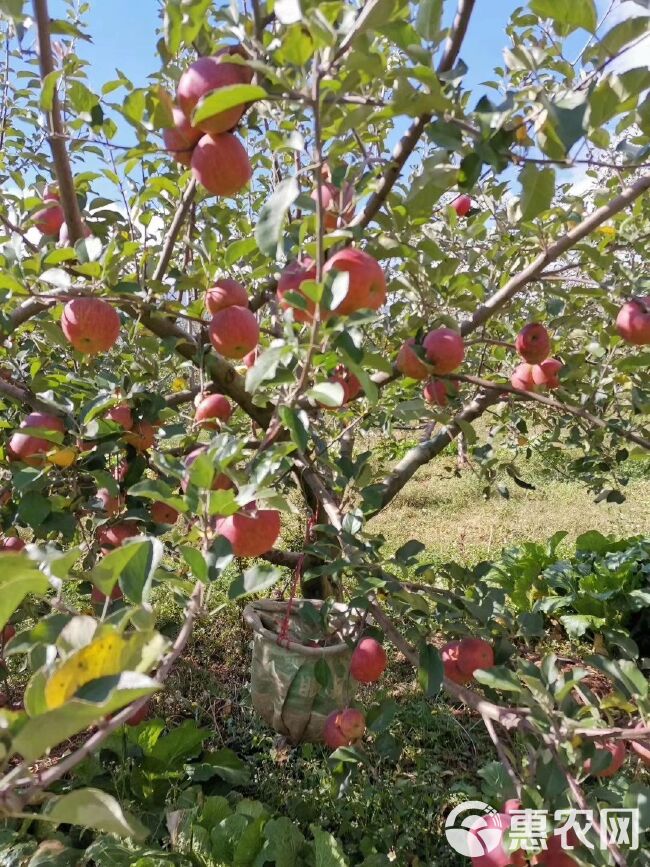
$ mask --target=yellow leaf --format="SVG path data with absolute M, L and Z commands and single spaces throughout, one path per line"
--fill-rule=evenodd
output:
M 66 468 L 72 465 L 76 459 L 76 451 L 72 448 L 66 447 L 68 448 L 57 449 L 47 454 L 47 461 L 62 468 Z
M 118 635 L 107 635 L 92 642 L 67 658 L 63 662 L 47 681 L 45 688 L 45 699 L 48 710 L 62 705 L 87 683 L 98 678 L 118 674 L 123 670 L 123 658 L 128 642 Z
M 177 377 L 172 381 L 171 386 L 171 392 L 177 392 L 182 391 L 186 386 L 185 380 L 179 377 Z
M 611 226 L 599 226 L 596 231 L 600 234 L 608 238 L 612 238 L 616 236 L 616 229 Z

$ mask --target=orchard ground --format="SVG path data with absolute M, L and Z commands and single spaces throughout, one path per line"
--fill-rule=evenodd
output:
M 380 693 L 369 687 L 359 695 L 366 707 L 388 695 L 398 708 L 389 733 L 395 740 L 395 757 L 381 757 L 376 748 L 378 733 L 364 739 L 370 764 L 354 777 L 343 798 L 337 797 L 325 748 L 308 744 L 292 749 L 263 724 L 251 709 L 247 688 L 250 672 L 250 636 L 241 619 L 241 608 L 227 607 L 197 625 L 187 657 L 181 660 L 164 693 L 154 701 L 153 712 L 174 725 L 190 718 L 214 731 L 214 745 L 230 747 L 247 762 L 253 774 L 250 788 L 241 790 L 306 827 L 316 821 L 339 838 L 353 864 L 380 846 L 394 853 L 397 864 L 461 867 L 469 862 L 451 850 L 444 836 L 444 818 L 454 804 L 480 797 L 487 781 L 478 777 L 475 770 L 497 757 L 480 719 L 443 696 L 429 700 L 423 697 L 406 662 L 393 652 Z M 569 532 L 558 553 L 568 550 L 577 536 L 592 529 L 621 538 L 646 531 L 650 523 L 650 481 L 642 463 L 629 462 L 632 476 L 623 505 L 595 504 L 589 491 L 537 457 L 522 466 L 522 474 L 536 490 L 511 489 L 509 500 L 494 493 L 488 501 L 482 495 L 483 484 L 469 466 L 456 476 L 456 454 L 453 446 L 421 472 L 372 523 L 372 530 L 383 532 L 392 549 L 415 537 L 427 545 L 421 558 L 441 563 L 453 561 L 469 566 L 498 555 L 502 547 L 528 541 L 546 541 L 557 529 Z M 183 613 L 166 593 L 156 601 L 163 631 L 174 635 Z M 577 647 L 555 633 L 547 648 L 542 645 L 531 656 L 537 663 L 546 649 L 569 658 L 584 656 L 590 646 Z M 214 610 L 224 598 L 217 589 L 209 601 Z M 626 773 L 644 776 L 638 765 L 629 763 Z M 398 448 L 411 442 L 410 433 L 394 445 Z

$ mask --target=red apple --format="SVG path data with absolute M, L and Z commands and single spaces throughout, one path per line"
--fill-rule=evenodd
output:
M 636 345 L 650 345 L 650 296 L 642 298 L 635 298 L 627 302 L 621 307 L 616 320 L 616 328 L 619 334 L 626 342 Z
M 429 374 L 429 370 L 414 349 L 416 342 L 414 338 L 409 338 L 402 346 L 399 351 L 396 361 L 396 366 L 402 374 L 411 378 L 422 381 L 428 378 Z
M 110 409 L 106 414 L 106 419 L 111 421 L 120 426 L 126 430 L 131 430 L 134 423 L 132 412 L 130 407 L 126 404 L 120 404 Z
M 0 642 L 3 647 L 16 635 L 16 631 L 15 627 L 11 624 L 6 624 L 0 633 Z
M 237 281 L 231 278 L 221 278 L 215 282 L 214 286 L 208 289 L 205 296 L 205 305 L 207 309 L 211 314 L 215 314 L 220 310 L 230 306 L 248 307 L 248 294 L 245 288 Z
M 340 747 L 349 745 L 349 739 L 344 735 L 339 726 L 340 711 L 336 710 L 329 714 L 325 721 L 323 735 L 323 739 L 325 743 L 331 750 L 335 750 Z
M 458 666 L 460 641 L 453 641 L 445 644 L 441 649 L 441 657 L 443 664 L 444 674 L 447 679 L 457 684 L 462 685 L 468 683 L 471 678 L 469 675 L 463 673 Z
M 330 182 L 324 182 L 321 187 L 321 201 L 324 213 L 324 227 L 327 232 L 332 232 L 340 226 L 347 225 L 354 217 L 354 193 L 351 185 L 345 181 L 341 188 Z M 318 200 L 318 193 L 315 189 L 310 196 L 316 203 Z
M 126 432 L 123 437 L 124 442 L 132 446 L 137 452 L 145 452 L 155 444 L 155 428 L 148 420 L 142 420 L 135 423 L 132 429 Z
M 342 387 L 344 392 L 343 405 L 357 397 L 361 391 L 361 383 L 357 377 L 343 365 L 337 365 L 333 375 L 328 378 L 332 382 L 338 382 Z
M 117 496 L 110 494 L 109 490 L 105 488 L 101 488 L 97 492 L 96 496 L 102 505 L 102 509 L 110 516 L 113 516 L 119 512 L 123 507 L 124 503 L 122 498 L 118 494 Z
M 215 523 L 215 529 L 217 533 L 230 541 L 233 552 L 237 557 L 257 557 L 271 549 L 277 540 L 281 529 L 280 513 L 276 510 L 262 509 L 248 507 L 233 515 L 219 519 Z
M 91 593 L 91 603 L 94 605 L 104 605 L 108 596 L 97 587 L 93 586 Z M 110 601 L 116 601 L 123 598 L 123 594 L 119 584 L 116 583 L 113 588 L 110 595 Z
M 213 316 L 209 326 L 209 336 L 214 349 L 223 356 L 230 359 L 241 359 L 255 347 L 259 340 L 259 327 L 256 317 L 249 309 L 238 306 L 230 306 L 219 311 Z
M 147 717 L 150 710 L 149 701 L 140 708 L 132 713 L 126 721 L 126 725 L 131 726 L 136 726 L 143 722 Z
M 97 539 L 104 553 L 120 546 L 128 539 L 140 535 L 140 526 L 135 522 L 131 521 L 114 524 L 112 526 L 106 525 L 102 525 L 97 531 Z
M 472 207 L 472 200 L 470 196 L 465 194 L 457 197 L 451 204 L 456 213 L 460 217 L 464 217 L 468 214 Z
M 163 141 L 168 152 L 180 163 L 188 167 L 191 165 L 192 152 L 196 144 L 203 134 L 200 129 L 193 127 L 183 111 L 175 106 L 172 111 L 174 126 L 163 130 Z
M 326 263 L 323 270 L 324 275 L 332 272 L 348 272 L 349 280 L 347 294 L 333 311 L 337 315 L 348 315 L 360 309 L 367 309 L 378 310 L 384 303 L 386 299 L 386 282 L 383 270 L 377 261 L 370 255 L 360 250 L 348 247 L 336 252 Z
M 498 813 L 485 816 L 480 823 L 470 828 L 470 833 L 475 839 L 473 848 L 484 853 L 472 858 L 472 867 L 507 867 L 512 864 L 516 867 L 524 867 L 527 862 L 525 852 L 520 849 L 512 853 L 505 838 L 512 822 L 512 816 L 505 813 Z M 492 846 L 495 830 L 498 841 L 496 846 Z
M 545 327 L 539 323 L 529 323 L 518 333 L 515 343 L 516 350 L 525 361 L 532 364 L 538 364 L 548 358 L 551 351 L 551 345 L 549 333 Z
M 225 396 L 221 394 L 207 394 L 202 397 L 196 408 L 194 419 L 196 425 L 202 427 L 213 430 L 219 430 L 220 426 L 219 421 L 226 422 L 230 419 L 233 411 L 231 404 Z
M 442 327 L 429 332 L 423 340 L 423 345 L 426 356 L 433 369 L 434 374 L 447 374 L 453 372 L 462 362 L 464 358 L 464 343 L 460 334 L 446 327 Z
M 239 140 L 229 132 L 218 135 L 204 135 L 199 141 L 192 154 L 191 167 L 193 176 L 208 192 L 220 196 L 233 196 L 245 188 L 252 176 L 252 167 L 245 149 Z
M 523 362 L 518 365 L 513 372 L 510 379 L 511 384 L 513 387 L 521 390 L 530 391 L 534 390 L 535 386 L 535 382 L 533 376 L 533 367 L 530 363 Z
M 8 457 L 13 460 L 19 460 L 33 467 L 41 466 L 44 461 L 44 455 L 56 447 L 53 442 L 36 436 L 15 432 L 10 439 L 8 446 Z M 65 426 L 62 419 L 46 413 L 34 412 L 25 417 L 19 428 L 29 428 L 40 429 L 53 433 L 65 433 Z
M 61 325 L 64 335 L 76 350 L 84 354 L 95 354 L 110 350 L 117 340 L 120 332 L 120 320 L 117 311 L 108 303 L 99 298 L 85 297 L 71 299 L 65 306 L 61 320 Z
M 244 364 L 247 368 L 251 368 L 255 365 L 259 352 L 259 347 L 256 347 L 244 356 L 242 360 Z
M 35 226 L 43 235 L 47 236 L 58 237 L 61 228 L 65 221 L 65 217 L 62 207 L 57 203 L 43 208 L 36 212 L 32 218 Z
M 570 829 L 566 835 L 558 834 L 553 834 L 546 839 L 547 848 L 532 858 L 531 863 L 540 867 L 574 867 L 578 867 L 578 862 L 563 849 L 563 837 L 566 836 L 567 842 L 572 848 L 579 845 L 579 841 L 577 835 L 573 829 Z
M 221 88 L 250 82 L 250 71 L 244 66 L 226 62 L 227 53 L 210 57 L 201 57 L 189 66 L 180 78 L 177 91 L 177 102 L 189 121 L 191 121 L 193 112 L 200 100 L 209 93 Z M 202 132 L 216 134 L 227 132 L 236 126 L 245 110 L 245 105 L 241 104 L 204 119 L 197 126 Z
M 624 763 L 626 756 L 626 749 L 625 742 L 621 740 L 611 740 L 607 741 L 603 741 L 596 745 L 596 756 L 605 752 L 609 754 L 610 762 L 604 769 L 592 772 L 594 777 L 607 778 L 613 777 Z M 584 769 L 585 773 L 591 773 L 591 759 L 587 759 L 584 764 Z
M 340 713 L 338 719 L 338 726 L 342 734 L 351 742 L 358 740 L 363 736 L 366 726 L 365 716 L 361 711 L 355 708 L 345 708 Z
M 378 680 L 387 666 L 387 655 L 381 644 L 373 638 L 368 637 L 360 640 L 352 654 L 350 665 L 350 674 L 357 681 L 363 683 L 371 683 Z
M 532 378 L 535 385 L 541 386 L 545 386 L 550 389 L 554 389 L 560 387 L 559 372 L 564 365 L 558 360 L 553 358 L 547 358 L 539 364 L 532 367 Z
M 303 281 L 316 280 L 316 267 L 312 259 L 306 258 L 289 263 L 283 271 L 278 282 L 277 291 L 277 299 L 280 306 L 285 310 L 292 309 L 295 322 L 311 322 L 315 309 L 315 303 L 300 291 L 300 287 Z M 307 311 L 293 306 L 284 296 L 289 292 L 295 293 L 303 296 L 307 303 Z
M 468 638 L 460 641 L 458 649 L 458 655 L 457 666 L 461 673 L 471 677 L 477 669 L 488 669 L 494 666 L 494 653 L 490 644 L 485 640 L 478 638 Z
M 430 379 L 425 385 L 423 389 L 423 396 L 425 401 L 433 405 L 443 407 L 447 405 L 448 399 L 445 383 L 441 380 L 437 379 Z
M 151 506 L 150 514 L 151 518 L 154 523 L 171 525 L 175 524 L 179 517 L 179 513 L 177 510 L 163 502 L 159 501 L 154 501 Z
M 17 553 L 21 551 L 26 547 L 26 543 L 18 536 L 9 536 L 0 541 L 0 552 L 5 553 Z

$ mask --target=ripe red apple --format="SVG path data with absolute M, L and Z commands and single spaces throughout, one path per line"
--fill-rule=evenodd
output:
M 227 490 L 233 487 L 233 482 L 228 476 L 222 473 L 217 473 L 213 479 L 211 490 Z M 203 446 L 196 449 L 189 453 L 185 459 L 184 464 L 187 471 L 199 455 L 207 452 L 207 447 Z M 189 485 L 189 481 L 188 477 L 184 477 L 181 482 L 182 492 L 186 492 Z
M 248 307 L 248 294 L 245 288 L 237 281 L 231 278 L 220 278 L 215 282 L 214 286 L 208 289 L 205 296 L 205 305 L 207 309 L 211 314 L 215 314 L 220 310 L 229 306 L 233 306 Z
M 175 524 L 179 517 L 179 513 L 177 510 L 165 503 L 160 501 L 153 501 L 150 512 L 151 518 L 154 523 L 171 525 Z
M 219 311 L 213 316 L 209 326 L 209 336 L 214 349 L 223 356 L 230 359 L 241 359 L 256 346 L 259 340 L 259 325 L 255 316 L 249 309 L 238 306 L 230 306 Z
M 250 82 L 250 71 L 244 66 L 226 62 L 227 53 L 215 56 L 200 58 L 190 65 L 180 78 L 177 91 L 177 101 L 188 120 L 192 120 L 192 114 L 200 99 L 209 93 L 220 88 Z M 241 104 L 218 113 L 196 125 L 202 132 L 217 134 L 226 132 L 236 126 L 245 110 L 245 105 Z
M 17 553 L 21 551 L 26 547 L 26 543 L 18 536 L 9 536 L 0 541 L 0 552 L 5 553 Z
M 513 372 L 510 379 L 511 385 L 515 388 L 527 391 L 531 391 L 535 389 L 535 382 L 533 376 L 533 365 L 523 362 L 518 365 Z
M 357 397 L 361 391 L 361 383 L 357 377 L 343 365 L 337 365 L 333 375 L 328 378 L 332 382 L 338 382 L 342 387 L 344 392 L 343 405 Z
M 338 315 L 348 315 L 358 310 L 365 309 L 378 310 L 384 303 L 386 299 L 386 282 L 383 270 L 377 261 L 370 255 L 360 250 L 348 247 L 336 252 L 326 263 L 323 270 L 324 275 L 332 271 L 337 272 L 348 272 L 349 280 L 347 294 L 332 312 Z
M 453 641 L 445 644 L 441 649 L 441 658 L 443 663 L 444 673 L 445 677 L 455 683 L 461 685 L 468 683 L 471 677 L 461 671 L 458 665 L 460 641 Z
M 97 587 L 93 586 L 91 593 L 91 603 L 94 605 L 104 605 L 107 598 L 107 595 Z M 116 583 L 113 588 L 110 595 L 110 601 L 116 601 L 123 598 L 123 594 L 119 584 Z
M 155 429 L 152 423 L 146 420 L 142 420 L 135 423 L 132 429 L 126 432 L 123 437 L 124 441 L 140 452 L 145 452 L 155 444 Z
M 522 809 L 521 802 L 517 799 L 508 799 L 503 806 L 502 812 L 509 815 Z
M 650 296 L 642 298 L 635 298 L 627 302 L 621 307 L 616 320 L 616 328 L 619 334 L 626 342 L 636 345 L 650 345 Z
M 336 710 L 329 714 L 325 721 L 323 735 L 324 742 L 330 749 L 335 750 L 340 747 L 349 745 L 349 739 L 344 735 L 339 726 L 340 711 Z
M 621 740 L 611 740 L 607 741 L 603 741 L 596 745 L 596 756 L 605 752 L 609 753 L 610 759 L 610 764 L 601 770 L 592 772 L 594 777 L 607 778 L 613 777 L 624 763 L 626 756 L 626 749 L 625 742 Z M 591 767 L 592 763 L 591 759 L 587 759 L 584 764 L 584 769 L 585 773 L 591 773 Z
M 66 223 L 64 222 L 61 227 L 59 231 L 59 238 L 58 238 L 60 246 L 67 246 L 70 240 L 68 228 Z M 84 223 L 82 226 L 82 237 L 85 238 L 91 237 L 92 233 L 89 227 Z
M 535 385 L 541 386 L 545 386 L 550 389 L 554 389 L 560 387 L 559 372 L 563 366 L 559 360 L 552 358 L 547 358 L 539 364 L 532 367 L 532 378 Z
M 230 541 L 233 552 L 237 557 L 257 557 L 271 549 L 277 540 L 281 529 L 280 513 L 276 510 L 247 507 L 239 512 L 229 517 L 218 519 L 215 523 L 216 532 Z
M 126 404 L 120 404 L 107 411 L 105 418 L 119 425 L 126 430 L 131 430 L 134 423 L 132 412 L 130 407 Z
M 423 380 L 427 379 L 430 373 L 426 365 L 417 354 L 414 349 L 416 342 L 414 338 L 409 338 L 402 346 L 399 351 L 396 361 L 396 366 L 402 374 L 416 380 Z
M 350 665 L 350 674 L 357 681 L 363 683 L 371 683 L 378 680 L 387 666 L 387 655 L 381 644 L 373 638 L 368 637 L 360 640 L 352 654 Z
M 205 135 L 200 139 L 193 152 L 191 162 L 192 175 L 210 193 L 220 196 L 234 196 L 247 185 L 252 176 L 252 167 L 245 149 L 239 140 L 229 132 L 218 135 Z
M 118 494 L 117 496 L 110 494 L 109 490 L 105 488 L 100 488 L 97 492 L 96 497 L 101 503 L 104 511 L 111 517 L 117 514 L 123 507 L 124 503 L 122 498 Z
M 34 214 L 32 218 L 35 226 L 43 235 L 47 236 L 58 237 L 62 226 L 65 222 L 65 218 L 63 210 L 59 203 L 51 204 L 41 209 Z
M 18 431 L 13 434 L 8 445 L 8 455 L 10 459 L 22 461 L 30 466 L 37 467 L 42 465 L 44 461 L 44 455 L 56 447 L 54 443 L 43 438 L 27 434 L 22 434 Z M 29 414 L 21 423 L 20 428 L 32 428 L 54 433 L 65 433 L 65 426 L 62 419 L 46 413 L 35 412 Z
M 131 726 L 137 726 L 146 719 L 150 710 L 149 701 L 140 708 L 132 713 L 126 721 L 126 725 Z
M 646 741 L 638 741 L 632 740 L 630 743 L 632 749 L 646 766 L 650 766 L 650 740 Z M 644 728 L 646 724 L 641 721 L 635 728 Z
M 516 338 L 515 345 L 517 351 L 524 360 L 532 364 L 538 364 L 548 358 L 551 351 L 551 345 L 549 333 L 545 327 L 539 323 L 529 323 L 520 331 Z
M 256 361 L 259 353 L 259 349 L 260 348 L 256 347 L 244 356 L 243 361 L 244 365 L 248 368 L 252 368 Z
M 324 227 L 327 232 L 332 232 L 340 226 L 348 225 L 354 216 L 354 193 L 351 185 L 345 181 L 341 188 L 330 182 L 326 182 L 321 185 L 321 198 L 324 214 Z M 318 200 L 318 191 L 314 190 L 310 196 L 316 203 Z
M 277 291 L 277 299 L 280 306 L 285 310 L 292 309 L 295 322 L 311 322 L 315 309 L 315 303 L 300 291 L 300 286 L 304 280 L 316 280 L 316 266 L 312 259 L 306 257 L 301 260 L 294 261 L 288 264 L 283 271 L 278 282 Z M 290 292 L 304 296 L 307 303 L 307 311 L 293 306 L 285 299 L 285 295 Z
M 521 849 L 511 852 L 505 838 L 512 822 L 512 816 L 505 813 L 498 813 L 485 816 L 480 824 L 470 829 L 470 834 L 475 837 L 475 846 L 478 851 L 484 850 L 482 854 L 472 858 L 472 867 L 507 867 L 512 864 L 516 867 L 524 867 L 527 862 L 525 852 Z M 483 835 L 482 832 L 488 829 L 498 831 L 499 843 L 489 851 L 485 851 L 491 841 L 491 836 Z
M 201 400 L 196 407 L 194 419 L 196 425 L 208 429 L 215 430 L 219 430 L 220 426 L 219 422 L 227 422 L 231 417 L 233 410 L 231 405 L 227 398 L 221 394 L 209 394 L 203 396 Z
M 578 867 L 578 862 L 563 849 L 563 835 L 559 834 L 552 834 L 546 840 L 547 848 L 535 856 L 531 860 L 531 864 L 546 867 Z M 568 845 L 575 847 L 579 845 L 579 841 L 577 835 L 573 829 L 569 829 L 566 838 Z
M 423 340 L 423 345 L 426 356 L 433 369 L 434 374 L 447 374 L 453 372 L 462 362 L 464 358 L 464 343 L 460 334 L 446 327 L 442 327 L 429 332 Z
M 490 644 L 485 640 L 478 638 L 467 638 L 460 641 L 458 649 L 458 655 L 457 666 L 461 673 L 471 677 L 477 669 L 488 669 L 494 666 L 494 653 Z
M 363 736 L 366 726 L 365 716 L 361 711 L 355 708 L 345 708 L 340 713 L 338 719 L 338 726 L 342 734 L 351 742 L 358 740 Z
M 442 380 L 436 379 L 430 379 L 425 385 L 423 389 L 423 396 L 425 401 L 433 405 L 443 407 L 448 404 L 448 398 L 445 384 Z
M 99 298 L 79 297 L 68 301 L 64 308 L 61 320 L 61 325 L 64 335 L 76 350 L 84 354 L 95 354 L 110 350 L 117 340 L 120 332 L 120 320 L 117 311 L 108 303 Z
M 163 130 L 163 142 L 168 152 L 181 164 L 189 167 L 191 163 L 192 152 L 196 144 L 203 134 L 201 130 L 194 127 L 180 108 L 174 107 L 172 111 L 174 126 Z
M 97 530 L 97 539 L 101 547 L 104 552 L 111 550 L 120 546 L 128 539 L 140 535 L 140 526 L 135 522 L 131 521 L 114 524 L 113 526 L 103 525 Z
M 456 213 L 460 217 L 465 217 L 472 208 L 472 198 L 468 195 L 464 194 L 457 197 L 451 204 Z

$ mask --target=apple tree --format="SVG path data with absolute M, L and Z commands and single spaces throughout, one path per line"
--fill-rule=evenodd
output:
M 530 808 L 634 804 L 648 798 L 641 782 L 596 788 L 627 760 L 648 761 L 650 695 L 634 647 L 610 648 L 586 661 L 611 684 L 604 697 L 585 686 L 586 668 L 563 669 L 552 654 L 536 665 L 520 653 L 528 628 L 485 577 L 442 591 L 417 542 L 391 552 L 371 522 L 420 470 L 462 437 L 491 494 L 525 482 L 525 459 L 534 449 L 559 455 L 600 501 L 623 502 L 630 460 L 646 460 L 650 442 L 650 289 L 646 272 L 650 217 L 650 72 L 646 62 L 629 63 L 648 34 L 647 2 L 627 3 L 623 18 L 593 2 L 530 1 L 509 19 L 506 47 L 479 96 L 466 82 L 472 59 L 463 54 L 464 35 L 490 13 L 489 3 L 391 0 L 230 4 L 165 0 L 157 48 L 161 64 L 141 87 L 122 74 L 95 87 L 78 47 L 88 40 L 83 7 L 69 6 L 64 19 L 52 18 L 46 0 L 2 0 L 3 102 L 0 126 L 2 509 L 0 620 L 8 656 L 20 658 L 29 677 L 22 707 L 0 710 L 0 815 L 18 816 L 45 798 L 43 816 L 53 823 L 89 821 L 75 794 L 43 795 L 159 691 L 210 597 L 237 567 L 226 594 L 232 603 L 285 582 L 286 596 L 347 602 L 374 639 L 395 646 L 413 666 L 428 696 L 443 689 L 482 716 L 500 761 L 499 792 Z M 157 631 L 150 595 L 160 586 L 185 602 L 187 615 L 173 643 Z M 336 718 L 334 744 L 344 774 L 354 762 L 359 717 Z M 137 836 L 138 823 L 99 795 L 93 827 Z M 389 442 L 405 424 L 419 440 L 389 466 L 367 443 Z M 641 854 L 612 845 L 588 855 L 590 864 L 640 864 Z M 41 761 L 73 736 L 76 748 L 44 767 Z M 518 863 L 560 863 L 538 855 L 515 853 Z M 585 848 L 561 863 L 584 864 Z

